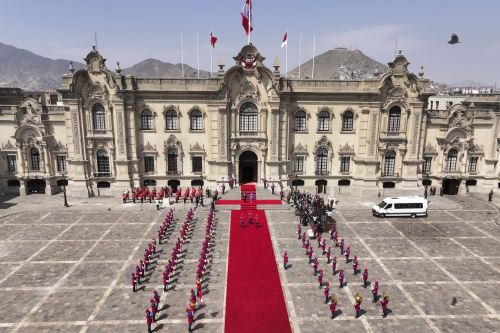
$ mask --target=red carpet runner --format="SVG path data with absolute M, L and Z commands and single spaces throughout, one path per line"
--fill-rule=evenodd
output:
M 264 210 L 256 210 L 256 204 L 249 201 L 251 191 L 255 194 L 255 185 L 243 185 L 240 190 L 247 193 L 247 199 L 245 203 L 238 201 L 232 204 L 242 204 L 242 210 L 232 210 L 231 215 L 231 224 L 229 246 L 225 326 L 225 333 L 265 333 L 269 332 L 278 333 L 289 333 L 291 330 L 271 240 Z M 254 220 L 257 215 L 260 227 L 256 228 L 255 223 L 248 226 L 248 216 L 250 212 Z M 240 217 L 242 213 L 245 218 L 245 229 L 240 229 Z

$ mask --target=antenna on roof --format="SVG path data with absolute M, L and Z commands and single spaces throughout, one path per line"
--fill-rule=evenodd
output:
M 98 49 L 97 36 L 97 32 L 95 32 L 94 37 L 94 43 L 96 50 Z

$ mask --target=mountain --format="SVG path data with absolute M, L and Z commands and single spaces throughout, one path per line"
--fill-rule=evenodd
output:
M 29 51 L 12 46 L 0 43 L 0 87 L 19 87 L 28 90 L 54 90 L 59 86 L 62 74 L 68 73 L 69 64 L 69 60 L 57 59 L 55 60 L 37 55 Z M 74 68 L 79 69 L 84 67 L 83 63 L 74 62 Z
M 139 77 L 159 77 L 178 78 L 182 77 L 182 64 L 176 64 L 166 63 L 159 60 L 150 58 L 136 64 L 130 67 L 123 69 L 122 74 L 128 74 L 133 75 Z M 184 65 L 184 77 L 191 78 L 197 78 L 197 70 L 185 64 Z M 210 73 L 207 71 L 200 70 L 200 78 L 205 78 L 210 76 Z
M 389 68 L 367 56 L 358 50 L 349 50 L 345 48 L 337 48 L 328 51 L 315 57 L 314 72 L 314 79 L 334 79 L 338 80 L 357 79 L 370 79 L 374 77 L 373 73 L 378 69 L 379 73 L 383 73 Z M 301 65 L 301 78 L 311 78 L 312 68 L 312 58 Z M 298 67 L 290 71 L 289 74 L 291 77 L 298 78 Z

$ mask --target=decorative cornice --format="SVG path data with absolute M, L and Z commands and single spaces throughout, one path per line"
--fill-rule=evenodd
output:
M 339 148 L 339 155 L 355 155 L 354 148 L 347 143 Z

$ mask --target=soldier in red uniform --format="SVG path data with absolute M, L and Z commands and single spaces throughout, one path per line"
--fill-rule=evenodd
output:
M 240 215 L 240 227 L 241 229 L 245 227 L 244 226 L 245 223 L 243 215 Z
M 378 291 L 379 285 L 378 281 L 373 281 L 371 285 L 371 290 L 373 298 L 373 303 L 377 302 L 378 298 Z
M 338 247 L 339 246 L 338 241 L 338 234 L 336 230 L 335 229 L 333 236 L 334 243 L 335 247 Z
M 335 255 L 332 260 L 332 272 L 334 276 L 336 273 L 337 258 Z
M 284 252 L 283 259 L 284 269 L 286 270 L 288 266 L 288 257 L 286 249 Z
M 297 231 L 298 239 L 301 239 L 301 226 L 300 221 L 297 226 Z
M 329 246 L 327 251 L 326 254 L 327 260 L 327 264 L 329 264 L 331 259 L 331 246 Z
M 344 239 L 341 239 L 340 244 L 339 242 L 340 251 L 340 255 L 343 255 L 344 253 Z
M 343 287 L 344 279 L 344 272 L 341 268 L 341 270 L 339 270 L 338 279 L 339 277 L 339 287 L 341 288 Z
M 359 318 L 360 313 L 361 309 L 362 297 L 359 293 L 356 293 L 355 298 L 355 302 L 354 306 L 355 312 L 355 318 Z
M 353 269 L 353 274 L 356 275 L 358 270 L 359 263 L 358 262 L 357 256 L 354 256 L 352 265 Z
M 388 313 L 388 309 L 387 309 L 389 301 L 389 297 L 384 291 L 382 298 L 382 300 L 380 302 L 382 309 L 382 315 L 384 318 L 386 317 Z
M 334 319 L 336 310 L 337 303 L 337 299 L 334 294 L 330 297 L 329 308 L 329 309 L 331 313 L 331 319 Z
M 309 258 L 309 263 L 313 262 L 312 261 L 313 249 L 311 245 L 308 250 L 307 254 Z
M 317 278 L 319 284 L 319 288 L 321 289 L 323 285 L 323 270 L 319 270 L 319 272 Z
M 154 321 L 156 321 L 156 314 L 158 310 L 158 307 L 154 299 L 152 297 L 150 300 L 151 312 L 153 320 Z
M 153 321 L 153 317 L 149 309 L 146 309 L 145 313 L 146 315 L 146 320 L 148 331 L 148 333 L 150 333 L 152 332 L 151 327 Z
M 322 254 L 324 255 L 326 252 L 326 241 L 327 240 L 323 239 L 321 244 Z
M 347 247 L 344 253 L 346 261 L 346 263 L 349 263 L 350 250 L 350 246 L 347 246 Z
M 323 293 L 325 296 L 325 303 L 328 303 L 328 298 L 330 298 L 330 284 L 327 282 L 325 282 L 325 286 L 323 288 Z
M 133 292 L 136 292 L 136 288 L 137 282 L 136 277 L 134 273 L 132 273 L 131 276 L 132 284 Z
M 363 277 L 363 287 L 366 288 L 368 279 L 368 271 L 366 267 L 363 272 L 362 279 Z
M 188 332 L 192 332 L 192 326 L 194 319 L 194 313 L 190 307 L 188 306 L 186 309 L 187 318 L 188 326 Z

